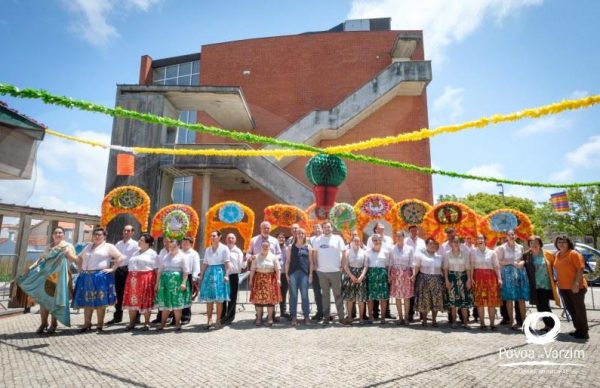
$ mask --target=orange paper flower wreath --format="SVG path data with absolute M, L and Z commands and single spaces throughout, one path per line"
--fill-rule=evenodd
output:
M 425 216 L 422 226 L 427 237 L 433 237 L 438 243 L 442 243 L 445 239 L 445 229 L 452 226 L 456 231 L 456 235 L 460 237 L 470 236 L 476 239 L 478 222 L 478 217 L 476 213 L 467 206 L 461 203 L 447 201 L 449 202 L 442 202 L 434 206 Z
M 146 192 L 138 187 L 134 186 L 120 186 L 110 191 L 103 199 L 101 209 L 101 218 L 100 223 L 102 227 L 106 228 L 109 223 L 117 216 L 121 214 L 130 214 L 139 222 L 141 231 L 145 233 L 148 229 L 148 223 L 150 208 L 150 199 Z
M 370 194 L 364 196 L 357 201 L 354 207 L 357 217 L 357 230 L 362 238 L 364 227 L 372 220 L 383 219 L 393 226 L 395 217 L 393 209 L 395 202 L 391 197 L 381 194 Z
M 307 214 L 301 209 L 295 206 L 284 204 L 276 204 L 266 207 L 264 210 L 264 220 L 270 222 L 275 227 L 289 227 L 296 223 L 305 228 L 309 222 Z
M 503 208 L 492 212 L 481 218 L 479 222 L 479 231 L 486 236 L 487 245 L 491 248 L 495 246 L 500 238 L 505 236 L 508 230 L 513 229 L 517 237 L 523 241 L 526 241 L 533 232 L 533 226 L 529 217 L 525 214 L 517 210 L 507 208 Z M 503 227 L 494 222 L 497 218 L 507 214 L 513 215 L 517 218 L 517 223 L 516 227 L 512 228 L 513 225 L 507 225 Z
M 427 214 L 433 207 L 428 203 L 418 199 L 406 199 L 396 203 L 392 209 L 394 216 L 394 225 L 393 223 L 394 230 L 404 230 L 413 224 L 418 226 L 422 224 Z
M 187 236 L 195 239 L 198 232 L 199 224 L 199 218 L 195 210 L 190 206 L 182 204 L 170 204 L 160 209 L 155 215 L 152 222 L 151 234 L 155 239 L 163 235 L 179 239 Z M 176 230 L 170 230 L 169 222 L 173 215 L 179 214 L 180 213 L 185 214 L 185 218 L 184 225 L 178 225 L 182 228 L 175 231 Z M 172 220 L 178 222 L 182 220 Z
M 223 201 L 212 206 L 206 213 L 206 225 L 204 239 L 204 247 L 209 246 L 210 242 L 210 233 L 214 230 L 219 230 L 227 228 L 232 228 L 237 230 L 244 241 L 243 251 L 249 251 L 255 219 L 255 214 L 253 210 L 245 205 L 236 201 Z

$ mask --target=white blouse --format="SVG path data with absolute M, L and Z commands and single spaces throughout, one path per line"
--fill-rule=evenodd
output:
M 348 266 L 355 268 L 363 268 L 367 262 L 367 258 L 365 249 L 360 248 L 356 251 L 350 247 L 347 251 Z
M 452 250 L 448 251 L 444 254 L 443 261 L 443 269 L 453 272 L 463 272 L 471 269 L 471 265 L 469 255 L 466 251 L 461 249 L 457 255 L 453 254 Z
M 401 251 L 396 244 L 391 252 L 391 258 L 390 265 L 395 268 L 406 269 L 413 267 L 414 257 L 414 249 L 406 244 L 404 244 Z
M 112 259 L 121 257 L 121 253 L 117 250 L 115 246 L 105 242 L 93 249 L 92 248 L 93 244 L 88 244 L 81 253 L 82 260 L 82 271 L 89 271 L 102 270 L 110 268 Z
M 212 265 L 221 265 L 225 263 L 230 261 L 230 253 L 229 248 L 225 245 L 220 242 L 216 250 L 211 246 L 207 247 L 205 251 L 204 259 L 203 264 Z
M 158 268 L 158 255 L 154 250 L 150 248 L 143 252 L 139 251 L 135 254 L 129 259 L 128 268 L 129 271 L 151 271 Z
M 442 256 L 435 252 L 432 257 L 425 251 L 416 253 L 414 260 L 415 260 L 415 268 L 419 267 L 419 272 L 426 274 L 433 275 L 441 275 L 442 264 L 443 260 Z
M 383 268 L 387 267 L 389 262 L 388 258 L 387 251 L 382 247 L 379 252 L 372 250 L 371 249 L 367 250 L 366 254 L 368 258 L 368 268 Z
M 471 265 L 473 269 L 495 269 L 499 266 L 496 252 L 487 248 L 483 252 L 479 249 L 476 249 L 472 254 L 472 260 Z
M 175 272 L 190 273 L 191 269 L 189 265 L 189 261 L 186 256 L 179 250 L 175 256 L 173 256 L 169 253 L 165 256 L 161 265 L 161 272 Z
M 499 258 L 499 265 L 514 265 L 517 261 L 521 260 L 523 253 L 523 248 L 520 244 L 516 243 L 514 249 L 509 246 L 507 242 L 497 248 L 497 255 Z
M 258 255 L 255 260 L 252 261 L 252 269 L 261 272 L 274 272 L 280 269 L 280 265 L 278 257 L 269 252 L 265 258 L 260 255 Z

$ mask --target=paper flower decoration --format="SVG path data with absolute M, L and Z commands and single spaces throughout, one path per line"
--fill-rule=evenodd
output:
M 327 218 L 329 211 L 333 205 L 338 191 L 337 187 L 345 180 L 347 173 L 347 169 L 345 163 L 339 156 L 327 154 L 318 154 L 310 158 L 306 166 L 305 173 L 308 181 L 314 185 L 313 188 L 317 208 L 323 208 L 316 212 L 317 218 L 324 220 Z
M 357 230 L 362 235 L 364 227 L 372 220 L 376 220 L 379 219 L 387 221 L 391 225 L 393 225 L 394 219 L 394 213 L 391 211 L 395 204 L 391 197 L 381 194 L 369 194 L 359 199 L 354 206 L 354 209 L 357 216 Z
M 513 209 L 503 208 L 492 212 L 480 219 L 479 227 L 480 232 L 486 236 L 487 243 L 488 247 L 494 247 L 500 238 L 505 236 L 507 231 L 514 230 L 516 236 L 523 241 L 526 241 L 533 232 L 533 226 L 528 216 L 521 212 Z
M 148 228 L 148 221 L 150 209 L 150 199 L 146 192 L 138 187 L 134 186 L 121 186 L 110 191 L 103 199 L 101 213 L 101 219 L 100 223 L 102 227 L 107 227 L 108 223 L 118 215 L 123 214 L 130 214 L 139 222 L 141 231 L 146 232 Z
M 152 222 L 151 234 L 155 239 L 163 235 L 168 238 L 172 238 L 180 240 L 187 236 L 195 238 L 198 232 L 199 224 L 199 218 L 195 210 L 189 206 L 181 204 L 171 204 L 160 209 L 155 215 Z
M 423 221 L 428 211 L 431 210 L 432 206 L 426 202 L 416 199 L 406 199 L 399 202 L 393 207 L 392 211 L 395 217 L 393 227 L 394 225 L 394 230 L 402 230 L 406 229 L 411 225 L 420 225 Z
M 329 213 L 329 218 L 335 228 L 341 231 L 344 230 L 352 230 L 356 225 L 357 219 L 356 214 L 351 204 L 345 203 L 336 203 L 332 208 Z
M 456 231 L 456 235 L 460 237 L 470 236 L 476 239 L 478 222 L 478 216 L 474 211 L 464 204 L 456 202 L 442 202 L 432 208 L 427 213 L 423 221 L 422 226 L 427 236 L 435 239 L 438 243 L 442 243 L 446 239 L 445 229 L 452 226 Z
M 275 227 L 286 227 L 288 228 L 295 223 L 299 224 L 300 226 L 305 227 L 308 225 L 308 218 L 305 212 L 301 209 L 292 205 L 282 204 L 276 204 L 266 207 L 264 210 L 264 219 L 269 222 Z
M 210 243 L 210 235 L 213 230 L 232 229 L 237 230 L 244 243 L 243 248 L 245 252 L 249 249 L 255 220 L 255 215 L 253 210 L 241 203 L 234 201 L 223 201 L 212 206 L 205 214 L 206 224 L 204 239 L 204 246 L 207 247 Z

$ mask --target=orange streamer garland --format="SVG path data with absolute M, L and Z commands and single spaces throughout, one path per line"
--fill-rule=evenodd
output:
M 448 201 L 449 202 L 442 202 L 434 206 L 425 216 L 422 226 L 427 237 L 434 238 L 440 245 L 445 239 L 445 229 L 452 226 L 456 231 L 456 235 L 460 237 L 470 236 L 476 239 L 479 216 L 474 211 L 467 206 L 461 203 Z
M 533 226 L 529 217 L 525 214 L 517 210 L 507 208 L 503 208 L 494 211 L 481 218 L 479 224 L 479 229 L 482 234 L 486 236 L 486 240 L 488 248 L 492 248 L 497 245 L 499 239 L 506 236 L 506 232 L 502 231 L 497 231 L 492 229 L 491 220 L 493 216 L 503 213 L 510 213 L 516 216 L 518 222 L 518 226 L 514 230 L 516 236 L 522 241 L 526 241 L 533 233 Z
M 204 246 L 207 247 L 210 245 L 210 235 L 213 230 L 220 230 L 228 228 L 232 228 L 238 231 L 244 242 L 243 251 L 249 251 L 255 220 L 255 214 L 253 210 L 245 205 L 236 201 L 223 201 L 212 206 L 205 214 L 206 220 L 206 225 L 204 239 Z M 225 222 L 219 219 L 219 211 L 227 205 L 232 206 L 236 206 L 240 208 L 244 214 L 241 221 L 234 223 Z
M 148 230 L 148 223 L 150 208 L 150 199 L 145 191 L 136 186 L 120 186 L 110 191 L 103 199 L 101 209 L 101 218 L 100 223 L 102 227 L 106 228 L 109 223 L 117 216 L 121 214 L 130 214 L 137 220 L 143 233 Z

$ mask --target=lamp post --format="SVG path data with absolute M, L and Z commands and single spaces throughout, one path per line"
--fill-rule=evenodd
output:
M 502 200 L 504 203 L 505 196 L 504 191 L 504 187 L 502 183 L 497 183 L 496 186 L 500 188 L 500 192 L 498 193 L 502 196 Z

